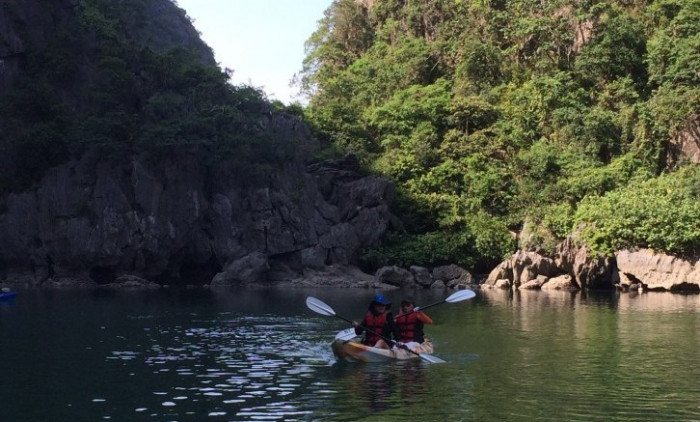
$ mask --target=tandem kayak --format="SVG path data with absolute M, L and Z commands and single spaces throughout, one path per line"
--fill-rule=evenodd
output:
M 377 348 L 365 345 L 356 341 L 351 341 L 335 340 L 331 345 L 334 355 L 340 359 L 350 361 L 373 362 L 383 362 L 393 360 L 398 360 L 419 359 L 421 354 L 428 355 L 432 354 L 433 350 L 432 343 L 428 340 L 416 347 L 412 349 L 415 353 L 396 347 L 389 349 Z
M 0 292 L 0 301 L 9 300 L 10 300 L 16 297 L 17 296 L 17 292 L 14 292 L 10 291 L 8 292 Z

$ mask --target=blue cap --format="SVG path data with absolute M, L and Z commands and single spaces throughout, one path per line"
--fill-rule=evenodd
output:
M 382 294 L 376 294 L 374 298 L 374 302 L 384 305 L 389 305 L 392 303 L 386 299 Z

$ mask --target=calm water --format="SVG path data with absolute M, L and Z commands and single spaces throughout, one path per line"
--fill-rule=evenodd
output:
M 700 295 L 642 294 L 478 291 L 476 299 L 438 306 L 427 311 L 437 323 L 426 331 L 434 340 L 436 354 L 449 363 L 433 365 L 419 362 L 379 364 L 336 363 L 328 345 L 336 332 L 348 327 L 342 320 L 313 313 L 305 307 L 305 296 L 315 296 L 332 306 L 339 315 L 359 320 L 372 294 L 366 290 L 302 290 L 179 291 L 166 289 L 154 292 L 22 291 L 14 302 L 0 304 L 0 422 L 39 421 L 279 421 L 283 420 L 392 421 L 700 421 Z M 420 305 L 435 302 L 451 292 L 426 292 L 416 295 Z M 398 304 L 400 291 L 387 294 Z

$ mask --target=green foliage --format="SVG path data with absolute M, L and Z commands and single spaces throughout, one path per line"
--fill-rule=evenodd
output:
M 700 173 L 700 169 L 696 166 L 685 168 L 674 173 L 664 174 L 657 178 L 640 181 L 617 190 L 611 191 L 602 196 L 593 196 L 585 198 L 581 203 L 575 215 L 575 225 L 583 225 L 581 233 L 587 244 L 596 252 L 611 254 L 618 249 L 626 247 L 646 247 L 662 251 L 692 254 L 700 252 Z
M 647 81 L 647 72 L 643 62 L 646 51 L 646 46 L 641 23 L 628 14 L 614 14 L 606 19 L 601 21 L 592 42 L 585 47 L 576 61 L 575 67 L 583 80 L 596 84 L 603 85 L 621 77 L 631 77 L 639 88 L 643 88 Z
M 88 150 L 100 151 L 115 159 L 128 159 L 134 152 L 149 151 L 154 160 L 182 147 L 211 152 L 217 159 L 234 161 L 241 174 L 256 172 L 291 160 L 307 151 L 293 142 L 266 135 L 260 128 L 276 106 L 268 103 L 263 93 L 254 87 L 229 85 L 227 74 L 214 66 L 203 63 L 196 52 L 179 48 L 157 51 L 139 44 L 125 28 L 138 27 L 142 10 L 149 5 L 145 0 L 126 0 L 118 4 L 109 0 L 82 0 L 73 17 L 56 23 L 56 31 L 45 43 L 25 46 L 27 53 L 21 71 L 8 91 L 0 93 L 0 111 L 3 136 L 0 143 L 5 153 L 0 159 L 4 170 L 0 178 L 0 192 L 23 190 L 39 180 L 48 169 Z M 299 104 L 282 110 L 301 116 L 303 112 Z
M 452 0 L 400 2 L 375 0 L 371 8 L 352 13 L 364 16 L 360 27 L 335 29 L 330 23 L 344 16 L 335 12 L 345 2 L 337 1 L 314 37 L 308 57 L 317 67 L 305 69 L 307 78 L 315 83 L 308 112 L 333 145 L 356 152 L 370 168 L 390 177 L 397 182 L 397 199 L 394 211 L 405 223 L 407 233 L 391 237 L 383 247 L 369 253 L 375 263 L 436 263 L 446 259 L 479 266 L 497 259 L 514 247 L 509 231 L 522 231 L 521 247 L 550 251 L 580 223 L 604 198 L 631 195 L 639 183 L 652 183 L 664 170 L 670 139 L 687 125 L 691 117 L 699 113 L 700 3 L 696 0 L 674 0 L 622 2 L 512 1 L 456 1 Z M 352 60 L 332 38 L 352 34 L 366 34 L 362 48 L 351 49 Z M 666 247 L 678 251 L 690 248 L 682 229 L 663 236 Z M 596 227 L 605 227 L 616 218 L 612 212 L 595 221 Z M 640 243 L 629 236 L 618 236 L 615 247 Z M 695 180 L 681 176 L 678 183 L 687 185 Z
M 420 234 L 392 233 L 388 234 L 382 247 L 364 251 L 361 258 L 364 265 L 370 267 L 376 267 L 384 265 L 394 265 L 409 266 L 419 262 L 423 265 L 434 266 L 452 263 L 479 270 L 486 270 L 493 266 L 506 257 L 514 246 L 514 241 L 502 221 L 483 214 L 479 214 L 474 216 L 461 227 L 448 231 L 425 232 Z

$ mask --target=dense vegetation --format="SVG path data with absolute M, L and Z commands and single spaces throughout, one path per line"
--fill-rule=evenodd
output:
M 73 19 L 55 20 L 56 29 L 48 41 L 26 46 L 20 71 L 9 90 L 0 93 L 0 194 L 24 190 L 36 183 L 48 168 L 93 150 L 123 160 L 144 152 L 156 159 L 185 147 L 202 154 L 202 160 L 233 160 L 243 176 L 268 171 L 302 152 L 297 146 L 259 131 L 257 121 L 276 107 L 306 116 L 326 143 L 326 154 L 355 152 L 369 171 L 384 174 L 397 182 L 395 211 L 405 226 L 387 235 L 384 245 L 364 253 L 366 265 L 456 263 L 485 271 L 517 247 L 548 252 L 575 230 L 595 252 L 609 253 L 634 245 L 683 254 L 700 254 L 700 168 L 671 154 L 671 140 L 700 117 L 700 0 L 597 0 L 535 2 L 523 0 L 335 0 L 310 39 L 300 82 L 311 98 L 308 107 L 272 105 L 254 88 L 228 84 L 228 75 L 191 50 L 153 48 L 128 29 L 148 27 L 137 18 L 149 0 L 81 0 Z M 7 0 L 2 7 L 16 7 L 21 2 Z
M 300 82 L 311 98 L 306 113 L 332 151 L 357 153 L 369 169 L 396 180 L 398 196 L 396 211 L 406 226 L 390 235 L 383 246 L 365 253 L 368 265 L 455 262 L 485 270 L 518 247 L 510 232 L 519 233 L 519 247 L 551 252 L 557 243 L 576 229 L 596 252 L 612 253 L 616 248 L 640 246 L 687 254 L 700 253 L 700 171 L 695 164 L 671 158 L 670 142 L 700 111 L 700 0 L 606 0 L 532 2 L 525 0 L 335 0 L 309 41 Z
M 154 49 L 138 37 L 137 28 L 144 28 L 141 12 L 150 2 L 145 0 L 83 0 L 71 18 L 56 22 L 57 27 L 47 43 L 28 44 L 19 73 L 10 90 L 0 94 L 0 142 L 2 171 L 0 175 L 0 193 L 24 190 L 39 180 L 48 168 L 89 151 L 107 154 L 113 159 L 128 159 L 134 153 L 147 152 L 157 159 L 177 149 L 188 148 L 201 152 L 203 159 L 224 158 L 237 160 L 239 170 L 244 174 L 270 168 L 297 153 L 295 146 L 269 136 L 256 128 L 261 115 L 268 115 L 272 108 L 261 92 L 248 86 L 233 86 L 228 83 L 228 75 L 193 51 L 182 48 Z M 13 7 L 10 1 L 4 7 Z

